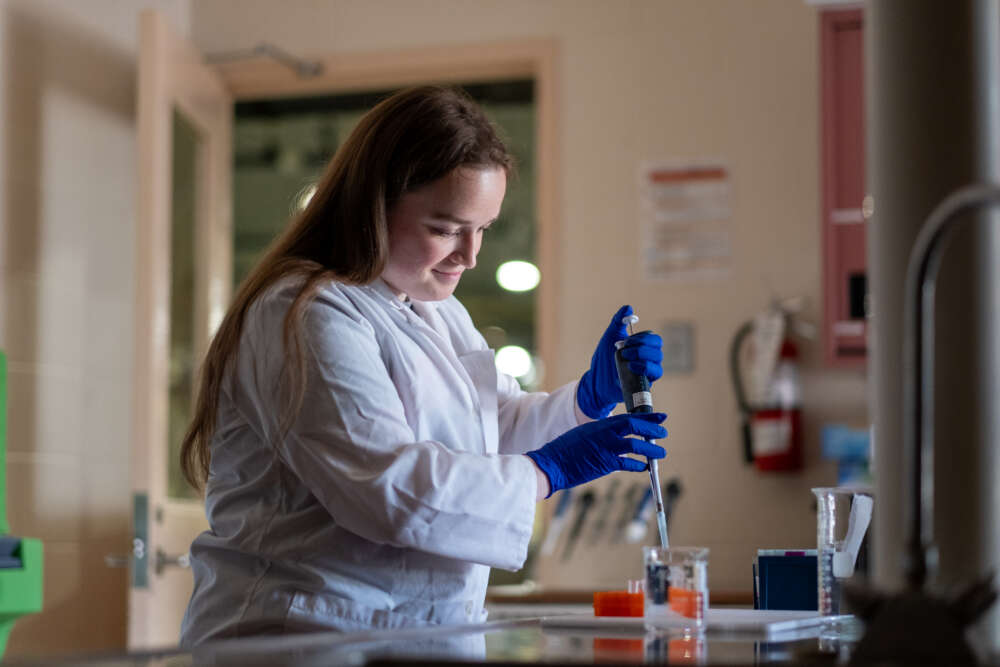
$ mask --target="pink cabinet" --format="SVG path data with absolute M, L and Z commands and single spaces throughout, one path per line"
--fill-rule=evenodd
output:
M 835 366 L 863 366 L 866 359 L 867 322 L 866 317 L 866 247 L 864 105 L 862 11 L 858 10 L 824 11 L 821 15 L 821 194 L 824 310 L 823 325 L 823 341 L 826 363 Z

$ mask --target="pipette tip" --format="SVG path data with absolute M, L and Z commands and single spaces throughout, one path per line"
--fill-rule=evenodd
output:
M 660 537 L 661 547 L 665 549 L 669 548 L 669 544 L 665 513 L 661 510 L 657 515 L 657 520 Z

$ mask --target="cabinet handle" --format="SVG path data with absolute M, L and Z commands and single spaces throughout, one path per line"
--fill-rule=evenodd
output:
M 864 223 L 866 220 L 862 208 L 853 208 L 851 209 L 833 209 L 830 213 L 830 222 L 833 224 L 857 224 Z

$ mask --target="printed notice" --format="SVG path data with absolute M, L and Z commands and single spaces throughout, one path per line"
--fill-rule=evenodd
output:
M 732 253 L 729 225 L 731 214 L 731 183 L 728 170 L 719 164 L 704 163 L 684 165 L 657 163 L 642 166 L 640 178 L 640 211 L 644 240 L 643 271 L 647 279 L 696 280 L 725 277 L 731 269 Z

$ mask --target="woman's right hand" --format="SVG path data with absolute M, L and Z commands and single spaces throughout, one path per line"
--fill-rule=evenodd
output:
M 667 437 L 667 430 L 660 425 L 667 417 L 664 413 L 622 414 L 587 423 L 571 429 L 540 448 L 526 453 L 546 476 L 549 482 L 549 496 L 559 490 L 585 483 L 615 471 L 624 470 L 640 472 L 647 469 L 648 463 L 623 455 L 636 454 L 649 458 L 663 458 L 666 454 L 665 449 L 640 438 L 659 439 Z M 632 435 L 641 437 L 626 437 Z
M 594 351 L 589 370 L 584 373 L 577 386 L 577 405 L 582 413 L 592 419 L 605 418 L 622 400 L 622 392 L 615 359 L 617 342 L 625 341 L 620 354 L 627 362 L 632 373 L 645 376 L 651 384 L 662 376 L 662 338 L 649 330 L 630 335 L 623 319 L 633 313 L 632 306 L 624 305 L 616 312 Z

